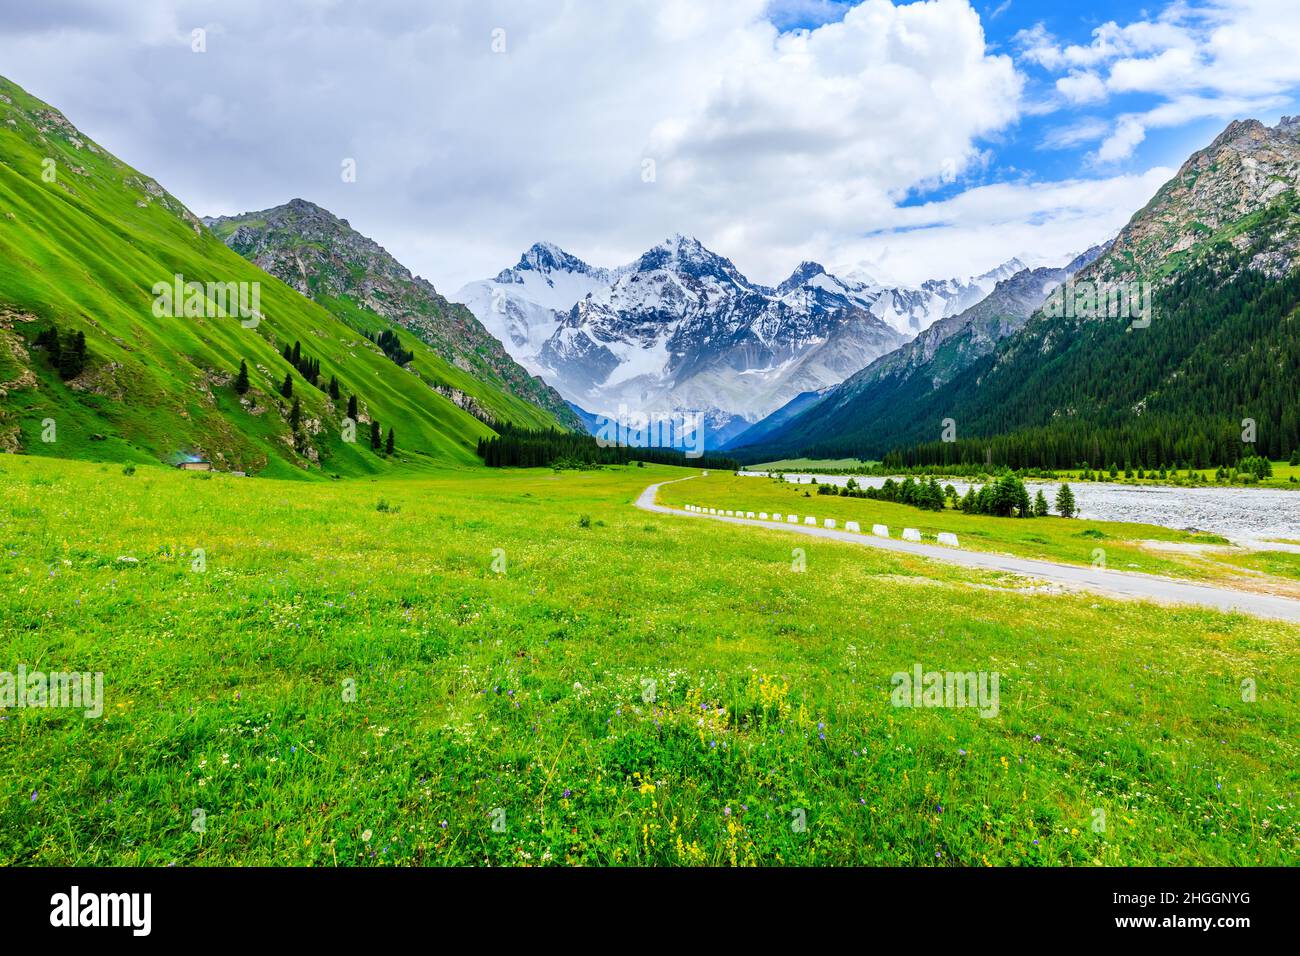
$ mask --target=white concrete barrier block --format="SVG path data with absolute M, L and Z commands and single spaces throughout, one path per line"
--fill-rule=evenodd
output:
M 938 534 L 938 544 L 954 547 L 959 547 L 958 537 L 952 533 L 943 532 Z
M 851 532 L 860 533 L 861 529 L 859 523 L 855 521 L 847 521 L 845 524 L 845 531 Z
M 874 524 L 872 530 L 872 534 L 884 538 L 889 538 L 890 536 L 888 527 L 881 524 Z
M 917 542 L 921 541 L 921 535 L 919 530 L 911 528 L 905 528 L 902 535 L 903 540 Z
M 751 511 L 747 511 L 745 515 L 747 519 L 755 519 L 755 513 Z
M 804 520 L 805 525 L 813 526 L 817 526 L 817 519 L 812 516 L 807 516 Z
M 783 517 L 781 513 L 774 513 L 772 516 L 772 520 L 778 522 L 782 521 Z
M 726 516 L 733 516 L 734 512 L 728 509 L 725 513 Z
M 764 520 L 764 521 L 768 520 L 768 514 L 764 512 L 760 512 L 758 516 L 760 520 Z
M 708 512 L 712 515 L 716 515 L 717 513 L 717 509 L 715 508 L 710 508 Z
M 824 523 L 824 527 L 830 529 L 836 529 L 837 524 L 835 519 L 825 519 Z
M 787 516 L 787 523 L 796 524 L 799 522 L 798 516 L 792 514 Z

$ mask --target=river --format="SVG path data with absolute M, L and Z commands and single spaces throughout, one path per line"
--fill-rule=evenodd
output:
M 1207 486 L 1185 487 L 1086 482 L 1071 483 L 1080 517 L 1095 520 L 1147 523 L 1180 530 L 1193 530 L 1218 534 L 1237 542 L 1258 541 L 1276 538 L 1300 540 L 1300 491 L 1260 488 Z M 817 482 L 842 486 L 853 476 L 860 486 L 880 487 L 886 479 L 882 477 L 786 473 L 786 481 L 810 484 L 815 476 Z M 1026 481 L 1032 495 L 1040 487 L 1053 506 L 1059 482 Z M 964 496 L 970 482 L 940 479 L 940 485 L 951 484 Z M 767 472 L 741 472 L 747 476 L 766 477 Z

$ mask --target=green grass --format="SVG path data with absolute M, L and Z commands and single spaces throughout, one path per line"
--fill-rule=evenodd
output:
M 1292 864 L 1300 831 L 1295 808 L 1300 631 L 1293 626 L 1206 611 L 1026 592 L 1015 579 L 783 533 L 639 512 L 630 505 L 646 483 L 689 473 L 659 466 L 579 472 L 465 470 L 315 484 L 189 475 L 143 464 L 129 477 L 118 466 L 0 457 L 0 668 L 104 672 L 105 717 L 91 721 L 65 711 L 11 710 L 0 723 L 0 864 L 876 864 L 893 865 Z M 1000 714 L 985 720 L 969 709 L 891 707 L 890 676 L 919 662 L 927 669 L 999 672 Z M 1242 701 L 1244 679 L 1258 687 L 1254 702 Z
M 1165 485 L 1178 484 L 1192 487 L 1215 486 L 1247 486 L 1247 482 L 1239 480 L 1234 483 L 1216 481 L 1216 468 L 1193 469 L 1194 473 L 1206 479 L 1193 485 L 1187 481 L 1187 470 L 1182 470 L 1168 474 L 1166 479 L 1162 480 L 1149 474 L 1145 479 L 1125 478 L 1123 468 L 1119 467 L 1117 478 L 1110 478 L 1109 469 L 1093 470 L 1093 474 L 1100 474 L 1102 481 L 1121 484 L 1142 485 Z M 1272 461 L 1273 475 L 1261 481 L 1251 481 L 1248 486 L 1296 490 L 1300 490 L 1300 466 L 1294 466 L 1285 461 Z M 1061 481 L 1080 482 L 1081 469 L 1065 469 L 1056 472 Z M 1089 482 L 1082 482 L 1085 489 Z
M 179 452 L 201 453 L 222 468 L 285 476 L 316 468 L 312 455 L 293 447 L 287 403 L 277 391 L 290 365 L 280 355 L 284 344 L 300 341 L 306 353 L 320 360 L 323 384 L 336 375 L 346 394 L 358 394 L 362 410 L 395 430 L 398 447 L 407 456 L 466 466 L 475 462 L 474 445 L 492 430 L 432 389 L 438 383 L 467 392 L 496 415 L 535 428 L 554 422 L 546 412 L 456 371 L 409 335 L 402 340 L 417 356 L 413 372 L 400 368 L 348 324 L 244 260 L 203 227 L 181 204 L 142 175 L 95 146 L 46 105 L 0 77 L 0 357 L 0 449 L 19 447 L 31 454 L 138 462 L 168 460 Z M 256 329 L 245 328 L 236 317 L 155 318 L 152 286 L 177 274 L 196 282 L 259 282 L 264 319 Z M 303 434 L 327 473 L 361 475 L 389 471 L 389 464 L 371 453 L 366 442 L 343 442 L 339 429 L 345 411 L 294 373 L 295 389 L 309 426 Z M 52 371 L 44 356 L 29 347 L 37 332 L 51 323 L 86 334 L 92 367 L 73 387 Z M 241 406 L 230 383 L 242 360 L 247 360 L 257 414 Z M 57 441 L 42 442 L 42 421 L 57 422 Z M 46 160 L 53 160 L 54 181 L 45 181 Z
M 806 471 L 829 470 L 851 470 L 870 465 L 876 463 L 852 458 L 828 459 L 792 458 L 761 464 L 746 466 L 747 470 L 754 471 Z
M 845 521 L 856 520 L 868 532 L 872 523 L 886 524 L 897 539 L 905 527 L 918 529 L 930 544 L 941 530 L 956 533 L 962 549 L 993 552 L 1080 565 L 1094 565 L 1100 548 L 1106 568 L 1156 574 L 1202 581 L 1219 581 L 1238 578 L 1237 568 L 1254 566 L 1232 559 L 1232 555 L 1198 546 L 1228 544 L 1222 537 L 1175 530 L 1155 525 L 1048 517 L 1028 519 L 1002 518 L 971 514 L 949 509 L 937 513 L 887 501 L 818 495 L 816 486 L 714 471 L 706 477 L 663 488 L 661 502 L 678 508 L 686 504 L 735 510 L 816 516 L 820 522 L 833 517 L 842 529 Z M 1144 541 L 1193 546 L 1184 551 L 1155 549 Z M 1272 582 L 1287 592 L 1289 573 Z M 1075 487 L 1076 498 L 1087 496 L 1087 483 Z M 1269 567 L 1261 566 L 1256 570 L 1277 576 Z

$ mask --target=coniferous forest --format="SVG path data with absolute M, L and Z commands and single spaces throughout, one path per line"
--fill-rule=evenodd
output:
M 476 452 L 488 467 L 535 467 L 548 466 L 586 468 L 610 464 L 622 464 L 634 461 L 733 471 L 739 468 L 738 462 L 730 458 L 708 455 L 697 458 L 687 458 L 683 452 L 674 449 L 617 445 L 602 446 L 593 436 L 554 430 L 530 430 L 520 429 L 507 423 L 498 427 L 499 437 L 480 439 Z
M 1300 273 L 1278 278 L 1244 266 L 1258 250 L 1253 246 L 1238 251 L 1225 241 L 1155 294 L 1155 312 L 1149 328 L 1134 328 L 1123 319 L 1076 320 L 1064 335 L 1059 320 L 1037 318 L 990 356 L 980 360 L 916 405 L 912 422 L 866 422 L 838 438 L 811 446 L 805 453 L 812 458 L 881 457 L 892 465 L 987 464 L 1024 468 L 1068 468 L 1087 462 L 1127 461 L 1148 468 L 1179 461 L 1202 467 L 1234 464 L 1251 454 L 1283 460 L 1300 446 L 1300 320 Z M 957 441 L 916 442 L 922 435 L 934 435 L 947 416 L 957 421 Z M 902 436 L 903 440 L 884 447 L 885 435 Z M 1291 207 L 1279 203 L 1277 216 Z

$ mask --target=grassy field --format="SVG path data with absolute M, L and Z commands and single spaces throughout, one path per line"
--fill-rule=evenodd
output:
M 833 517 L 842 529 L 845 520 L 856 520 L 869 531 L 869 524 L 886 524 L 897 539 L 904 527 L 917 528 L 931 544 L 940 530 L 956 533 L 963 548 L 1090 566 L 1100 558 L 1109 569 L 1159 574 L 1192 580 L 1227 583 L 1244 588 L 1300 597 L 1300 554 L 1274 550 L 1247 555 L 1226 547 L 1228 541 L 1213 535 L 1190 533 L 1147 524 L 1068 519 L 1052 516 L 1022 520 L 971 514 L 949 509 L 937 513 L 887 501 L 819 495 L 812 485 L 713 471 L 707 477 L 665 487 L 660 495 L 662 503 L 678 507 L 687 504 L 735 510 L 816 516 L 819 521 Z M 1086 494 L 1086 483 L 1077 494 Z
M 1272 462 L 1273 473 L 1271 477 L 1250 483 L 1250 487 L 1258 487 L 1295 490 L 1300 490 L 1300 466 L 1291 465 L 1286 461 L 1276 460 Z M 1115 479 L 1110 479 L 1108 467 L 1104 472 L 1101 480 L 1122 484 L 1147 485 L 1166 485 L 1174 482 L 1151 477 L 1140 479 L 1135 477 L 1125 478 L 1122 466 Z M 1214 485 L 1229 484 L 1215 480 L 1217 468 L 1193 469 L 1196 474 L 1203 478 L 1205 484 Z M 1061 479 L 1072 482 L 1078 482 L 1081 470 L 1071 469 L 1057 472 Z M 1176 473 L 1177 479 L 1185 479 L 1187 474 L 1186 470 L 1181 470 Z M 1246 482 L 1238 481 L 1236 485 L 1244 485 Z M 1085 488 L 1088 482 L 1083 482 Z
M 820 459 L 796 458 L 746 466 L 746 470 L 759 472 L 772 471 L 822 473 L 867 473 L 869 467 L 879 463 L 848 458 L 842 459 Z M 1300 466 L 1291 465 L 1285 461 L 1272 461 L 1273 475 L 1261 481 L 1252 482 L 1250 486 L 1296 490 L 1300 490 Z M 1125 478 L 1122 467 L 1114 480 L 1110 478 L 1108 469 L 1103 472 L 1100 480 L 1121 484 L 1146 485 L 1171 485 L 1178 479 L 1186 479 L 1187 472 L 1183 470 L 1162 480 L 1157 477 Z M 1081 469 L 1059 469 L 1054 472 L 1060 480 L 1075 483 L 1081 483 Z M 1215 479 L 1216 468 L 1194 470 L 1207 484 L 1216 485 L 1228 484 Z M 1237 485 L 1246 485 L 1244 481 L 1237 481 Z
M 784 459 L 764 464 L 757 464 L 746 467 L 750 470 L 757 471 L 820 471 L 824 470 L 833 471 L 852 471 L 875 463 L 865 462 L 855 458 L 827 459 L 794 458 L 795 459 Z
M 0 457 L 0 667 L 104 673 L 104 717 L 36 708 L 0 711 L 0 864 L 916 864 L 920 865 L 1283 864 L 1296 862 L 1300 629 L 1241 616 L 1030 592 L 1014 579 L 784 533 L 641 513 L 630 505 L 645 484 L 687 473 L 662 466 L 579 472 L 452 470 L 415 477 L 305 484 L 17 457 Z M 968 708 L 891 707 L 891 674 L 924 669 L 998 672 L 1000 709 L 989 719 Z

